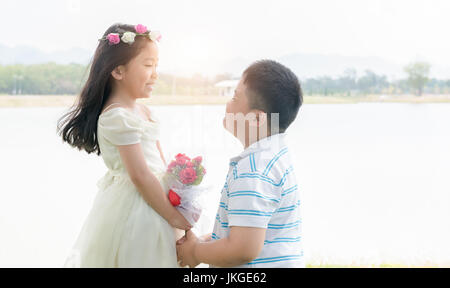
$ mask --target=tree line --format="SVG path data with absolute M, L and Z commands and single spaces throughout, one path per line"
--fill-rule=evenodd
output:
M 428 94 L 450 94 L 450 80 L 445 80 L 429 78 L 430 64 L 423 62 L 415 62 L 404 67 L 407 78 L 396 80 L 390 80 L 384 75 L 380 75 L 368 69 L 359 77 L 355 69 L 347 69 L 341 76 L 333 78 L 328 76 L 309 78 L 300 80 L 305 95 L 342 95 L 346 96 L 376 94 L 413 94 L 417 95 Z M 88 76 L 89 66 L 77 64 L 64 65 L 51 63 L 31 65 L 14 65 L 0 66 L 0 94 L 65 95 L 73 95 L 79 93 Z M 154 94 L 177 95 L 218 95 L 220 91 L 215 85 L 219 81 L 233 78 L 231 74 L 224 74 L 208 77 L 198 74 L 188 77 L 181 77 L 159 72 L 159 78 L 154 88 Z
M 404 67 L 404 71 L 407 77 L 403 79 L 394 80 L 390 80 L 384 75 L 379 75 L 370 70 L 364 71 L 363 76 L 357 77 L 356 69 L 347 69 L 340 77 L 334 78 L 329 77 L 307 78 L 302 83 L 305 94 L 313 95 L 317 94 L 322 95 L 331 95 L 335 94 L 346 95 L 390 94 L 414 94 L 420 97 L 423 93 L 430 94 L 450 94 L 450 79 L 442 80 L 429 77 L 431 65 L 425 62 L 413 62 Z

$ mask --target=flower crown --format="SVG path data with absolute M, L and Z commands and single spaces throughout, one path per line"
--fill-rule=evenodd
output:
M 111 45 L 115 45 L 120 43 L 120 39 L 121 41 L 130 45 L 134 43 L 136 35 L 137 36 L 145 36 L 149 38 L 151 40 L 155 42 L 160 42 L 162 36 L 159 31 L 148 31 L 146 26 L 142 25 L 143 24 L 139 24 L 135 26 L 135 29 L 136 33 L 128 31 L 127 31 L 123 33 L 110 33 L 100 39 L 99 40 L 99 41 L 103 41 L 108 40 L 108 44 Z

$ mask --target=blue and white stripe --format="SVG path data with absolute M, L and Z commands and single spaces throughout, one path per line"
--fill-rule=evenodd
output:
M 275 163 L 279 160 L 280 157 L 284 155 L 288 152 L 288 148 L 286 147 L 285 147 L 271 160 L 264 170 L 263 175 L 267 176 L 270 171 Z
M 256 166 L 254 157 L 254 153 L 251 153 L 249 156 L 250 165 L 251 169 L 251 172 L 255 172 L 256 170 Z

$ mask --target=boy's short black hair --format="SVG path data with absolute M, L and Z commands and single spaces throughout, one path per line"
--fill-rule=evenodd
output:
M 263 111 L 267 114 L 270 125 L 270 117 L 271 113 L 279 113 L 279 132 L 283 133 L 295 119 L 301 106 L 303 101 L 303 97 L 300 83 L 297 77 L 290 69 L 275 61 L 271 60 L 260 60 L 249 66 L 243 73 L 244 83 L 246 86 L 250 109 L 257 109 Z

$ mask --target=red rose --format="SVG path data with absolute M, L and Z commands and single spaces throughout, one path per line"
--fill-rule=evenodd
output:
M 179 200 L 181 199 L 179 195 L 171 189 L 170 188 L 168 195 L 170 203 L 174 206 L 176 206 L 180 205 L 181 201 Z
M 188 184 L 193 183 L 196 179 L 197 178 L 196 171 L 192 168 L 185 168 L 181 170 L 179 174 L 180 180 L 183 184 Z

